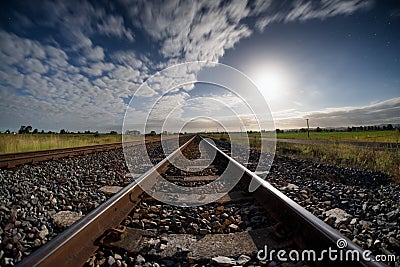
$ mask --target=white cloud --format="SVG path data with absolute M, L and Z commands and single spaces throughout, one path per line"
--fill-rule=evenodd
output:
M 369 8 L 373 5 L 374 1 L 370 0 L 361 1 L 357 0 L 349 0 L 345 1 L 339 0 L 325 0 L 316 2 L 310 1 L 292 1 L 292 7 L 284 9 L 281 6 L 279 10 L 274 10 L 272 5 L 268 6 L 270 10 L 267 15 L 263 16 L 257 21 L 256 26 L 262 31 L 270 22 L 282 22 L 280 21 L 289 22 L 297 20 L 302 21 L 312 19 L 323 19 L 339 15 L 350 15 L 359 10 L 365 10 Z
M 133 33 L 124 26 L 124 21 L 122 17 L 121 16 L 109 15 L 109 16 L 104 18 L 97 26 L 99 32 L 104 34 L 108 36 L 113 36 L 124 37 L 132 42 L 134 39 Z
M 104 58 L 104 52 L 103 48 L 102 48 L 98 46 L 94 47 L 88 47 L 84 49 L 84 52 L 87 59 L 94 61 L 102 61 Z
M 140 59 L 137 57 L 134 51 L 120 51 L 110 54 L 110 58 L 116 63 L 120 64 L 125 65 L 134 69 L 140 69 L 142 73 L 143 71 L 147 71 L 147 68 L 143 62 L 150 62 L 148 61 L 150 60 L 143 56 L 141 56 L 142 58 Z
M 3 91 L 0 109 L 2 114 L 2 123 L 15 124 L 12 120 L 3 119 L 8 116 L 19 123 L 25 123 L 45 125 L 52 125 L 47 129 L 54 129 L 54 127 L 68 127 L 73 130 L 83 126 L 87 128 L 95 128 L 99 121 L 107 121 L 107 125 L 117 125 L 117 121 L 121 120 L 121 114 L 127 106 L 123 102 L 122 97 L 128 97 L 132 92 L 131 88 L 138 85 L 129 81 L 138 80 L 139 73 L 130 68 L 105 62 L 95 62 L 85 66 L 78 67 L 71 64 L 68 60 L 68 56 L 62 49 L 48 45 L 42 45 L 38 42 L 3 32 L 0 32 L 6 41 L 0 43 L 0 54 L 5 63 L 0 66 L 0 78 L 8 88 Z M 97 75 L 102 77 L 93 82 L 79 72 Z M 115 78 L 110 79 L 107 76 L 100 76 L 105 73 Z M 23 56 L 12 57 L 18 53 Z M 44 120 L 50 122 L 44 124 Z M 71 124 L 66 124 L 67 120 Z M 21 74 L 18 69 L 22 70 Z
M 305 127 L 305 119 L 310 118 L 310 127 L 336 127 L 349 126 L 370 125 L 374 125 L 384 123 L 400 123 L 400 119 L 398 115 L 400 112 L 400 97 L 397 97 L 369 105 L 357 107 L 328 108 L 320 111 L 305 112 L 287 111 L 285 115 L 289 118 L 285 118 L 281 117 L 276 119 L 275 123 L 277 128 L 298 128 Z M 277 117 L 276 114 L 273 115 Z
M 142 75 L 141 74 L 139 71 L 129 67 L 121 66 L 117 66 L 108 76 L 112 79 L 122 80 L 127 81 L 136 82 L 140 82 L 141 80 Z
M 231 1 L 222 3 L 217 1 L 200 1 L 196 2 L 182 1 L 167 1 L 162 3 L 155 1 L 145 1 L 137 2 L 121 1 L 126 5 L 136 26 L 141 27 L 154 39 L 161 42 L 160 52 L 166 58 L 177 58 L 187 60 L 202 60 L 217 61 L 220 57 L 224 55 L 225 50 L 231 48 L 241 39 L 247 37 L 251 34 L 251 30 L 240 21 L 251 13 L 247 8 L 247 1 Z
M 35 72 L 43 74 L 47 72 L 48 71 L 48 67 L 43 65 L 38 59 L 34 58 L 29 58 L 24 61 L 24 71 L 31 72 Z
M 18 89 L 22 87 L 24 76 L 23 74 L 19 73 L 17 69 L 15 68 L 9 67 L 5 70 L 0 70 L 0 79 L 3 83 L 8 85 L 14 88 Z

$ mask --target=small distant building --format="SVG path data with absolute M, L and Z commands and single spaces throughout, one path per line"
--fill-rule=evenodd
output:
M 127 135 L 140 135 L 140 131 L 136 130 L 128 130 L 124 133 Z

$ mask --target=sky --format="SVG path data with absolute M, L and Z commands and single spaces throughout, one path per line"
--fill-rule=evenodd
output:
M 0 131 L 17 131 L 21 125 L 30 125 L 34 128 L 55 131 L 62 129 L 73 131 L 95 130 L 104 132 L 143 128 L 143 123 L 147 123 L 149 129 L 176 131 L 183 127 L 196 131 L 226 128 L 232 130 L 264 128 L 261 116 L 273 121 L 276 128 L 286 129 L 305 127 L 305 119 L 310 118 L 310 127 L 335 127 L 400 123 L 400 1 L 347 0 L 295 1 L 264 0 L 246 1 L 131 1 L 127 0 L 105 1 L 72 0 L 68 1 L 17 1 L 1 1 L 0 8 Z M 226 72 L 221 77 L 218 67 L 186 65 L 173 69 L 175 65 L 196 61 L 218 63 L 226 65 Z M 174 71 L 163 77 L 156 76 L 166 68 Z M 237 77 L 247 77 L 249 82 L 235 83 Z M 220 84 L 212 84 L 209 80 L 219 80 Z M 240 89 L 232 90 L 236 83 Z

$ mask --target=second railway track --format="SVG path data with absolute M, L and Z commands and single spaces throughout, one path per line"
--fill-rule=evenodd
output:
M 182 186 L 200 186 L 212 182 L 223 170 L 229 162 L 234 164 L 234 168 L 244 172 L 242 179 L 230 193 L 216 202 L 197 207 L 176 207 L 159 202 L 148 195 L 134 182 L 121 190 L 108 200 L 58 236 L 33 253 L 22 262 L 20 266 L 30 266 L 34 265 L 47 266 L 61 265 L 68 266 L 85 264 L 89 266 L 106 265 L 122 266 L 131 265 L 157 266 L 224 265 L 266 265 L 274 262 L 257 258 L 257 254 L 268 245 L 269 249 L 298 250 L 314 250 L 319 256 L 322 250 L 330 248 L 337 249 L 337 241 L 342 238 L 347 244 L 343 251 L 355 250 L 362 255 L 363 250 L 339 233 L 267 183 L 239 164 L 218 148 L 207 143 L 208 148 L 216 151 L 217 157 L 211 165 L 201 171 L 196 171 L 200 166 L 189 166 L 187 170 L 181 170 L 171 166 L 175 153 L 171 154 L 142 176 L 143 181 L 150 181 L 156 175 L 156 171 L 162 173 L 165 179 Z M 188 158 L 196 158 L 196 147 L 200 137 L 196 137 L 180 148 Z M 379 266 L 378 262 L 370 262 L 361 260 L 340 263 L 351 266 Z M 321 262 L 305 261 L 290 262 L 293 265 L 318 265 L 335 264 L 326 258 Z M 262 185 L 253 193 L 247 193 L 248 184 L 252 178 Z M 190 203 L 190 197 L 181 200 Z M 163 194 L 169 194 L 167 189 Z

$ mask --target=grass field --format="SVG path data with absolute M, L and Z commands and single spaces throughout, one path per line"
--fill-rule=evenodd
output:
M 277 143 L 276 151 L 276 155 L 280 155 L 305 159 L 311 160 L 316 162 L 325 163 L 338 166 L 377 171 L 381 171 L 391 176 L 393 181 L 398 184 L 400 183 L 400 150 L 395 150 L 381 149 L 372 147 L 368 148 L 355 146 L 344 144 L 314 144 L 310 145 L 283 143 Z
M 276 155 L 286 156 L 311 160 L 315 162 L 324 163 L 338 166 L 377 171 L 381 171 L 392 176 L 393 181 L 398 184 L 400 183 L 400 153 L 399 149 L 395 150 L 383 149 L 372 147 L 367 148 L 340 143 L 324 144 L 300 144 L 282 143 L 278 142 L 276 146 Z M 356 136 L 360 136 L 358 132 L 352 133 L 339 132 L 337 133 L 313 133 L 320 134 L 318 140 L 347 141 L 366 141 L 367 135 L 362 136 L 365 139 L 355 139 Z M 395 132 L 385 131 L 378 131 L 376 132 L 364 132 L 369 134 L 381 142 L 397 141 Z M 258 134 L 250 134 L 249 143 L 251 148 L 259 148 L 260 137 L 254 137 Z M 286 138 L 301 139 L 301 134 L 291 133 L 278 134 L 279 139 L 284 134 Z M 221 139 L 229 141 L 229 136 L 226 134 L 210 134 L 209 136 L 217 139 Z
M 351 132 L 310 132 L 310 137 L 309 139 L 306 132 L 291 132 L 277 133 L 275 138 L 284 139 L 303 139 L 316 140 L 339 141 L 369 142 L 383 142 L 400 143 L 400 133 L 395 130 L 390 131 L 373 131 Z M 217 138 L 223 137 L 229 139 L 228 133 L 220 133 L 218 134 L 214 133 L 207 135 Z M 249 133 L 248 136 L 260 138 L 260 133 L 256 132 L 257 133 Z M 262 137 L 270 138 L 274 136 L 269 133 L 262 133 Z M 239 136 L 241 133 L 229 133 L 234 136 Z M 243 134 L 244 136 L 247 134 Z
M 91 134 L 14 134 L 0 134 L 0 154 L 21 152 L 45 150 L 61 148 L 65 148 L 83 146 L 102 144 L 121 142 L 121 135 L 101 134 L 97 135 Z
M 371 142 L 391 142 L 395 143 L 400 142 L 400 134 L 394 130 L 390 131 L 371 131 L 349 132 L 310 132 L 310 137 L 309 139 L 313 140 L 319 140 L 342 141 L 348 141 Z M 308 139 L 308 137 L 306 132 L 298 132 L 300 133 L 292 132 L 287 132 L 283 133 L 278 133 L 276 138 L 297 139 Z

